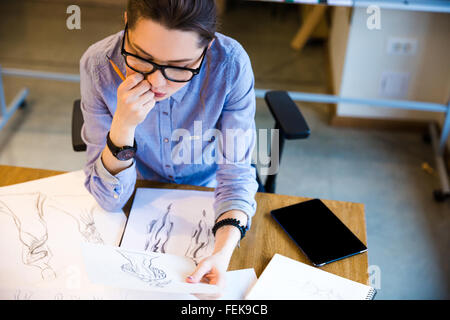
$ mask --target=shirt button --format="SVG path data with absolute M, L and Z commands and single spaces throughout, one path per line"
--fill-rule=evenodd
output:
M 118 195 L 116 194 L 115 193 L 113 197 L 116 199 L 118 199 Z
M 168 138 L 164 138 L 164 142 L 166 143 L 170 141 L 169 140 Z
M 164 115 L 168 115 L 168 112 L 163 112 Z

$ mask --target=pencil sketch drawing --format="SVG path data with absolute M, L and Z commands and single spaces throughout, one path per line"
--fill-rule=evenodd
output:
M 13 297 L 14 300 L 31 300 L 33 296 L 33 292 L 29 292 L 18 289 L 14 292 Z
M 166 213 L 158 219 L 151 220 L 147 227 L 146 241 L 144 247 L 145 251 L 157 252 L 166 253 L 166 249 L 167 243 L 170 237 L 174 225 L 170 218 L 170 211 L 173 203 L 169 203 Z
M 0 212 L 4 213 L 12 218 L 18 231 L 19 240 L 22 244 L 22 260 L 25 265 L 39 268 L 41 271 L 41 276 L 43 280 L 51 280 L 56 278 L 56 274 L 50 264 L 53 255 L 47 243 L 48 239 L 48 233 L 47 224 L 44 218 L 44 204 L 47 200 L 45 195 L 39 192 L 34 193 L 5 195 L 0 196 Z
M 213 206 L 214 196 L 212 192 L 189 190 L 173 190 L 138 188 L 136 192 L 134 200 L 120 246 L 127 249 L 173 254 L 190 258 L 196 266 L 205 258 L 211 255 L 214 249 L 215 240 L 212 231 L 215 218 Z
M 49 208 L 57 209 L 57 212 L 66 214 L 74 220 L 81 236 L 86 242 L 103 244 L 104 242 L 95 224 L 94 215 L 96 208 L 95 204 L 87 208 L 80 208 L 73 205 L 68 210 L 67 208 L 70 201 L 77 203 L 85 203 L 89 196 L 83 195 L 69 195 L 49 196 L 41 192 L 6 194 L 0 195 L 0 213 L 4 213 L 12 218 L 17 229 L 19 241 L 22 245 L 22 260 L 25 265 L 41 269 L 41 276 L 43 280 L 52 280 L 58 277 L 51 265 L 51 261 L 53 257 L 52 251 L 48 243 L 49 236 L 49 232 L 47 227 L 48 213 Z
M 128 263 L 121 265 L 121 270 L 126 273 L 135 277 L 142 281 L 147 283 L 151 286 L 164 287 L 169 284 L 171 280 L 167 278 L 167 274 L 163 270 L 152 265 L 152 262 L 160 257 L 149 257 L 149 256 L 137 253 L 115 250 L 128 261 Z
M 310 297 L 310 299 L 325 300 L 341 300 L 343 299 L 341 295 L 333 290 L 334 289 L 323 289 L 319 287 L 309 280 L 308 280 L 304 282 L 298 282 L 298 290 L 303 293 L 308 297 Z
M 192 234 L 190 244 L 185 254 L 186 257 L 190 257 L 197 265 L 204 257 L 211 254 L 211 245 L 214 246 L 214 237 L 211 229 L 207 223 L 206 212 L 203 208 L 202 216 Z
M 73 210 L 69 212 L 66 208 L 68 206 L 63 203 L 67 203 L 69 199 L 74 200 L 80 197 L 86 198 L 90 196 L 83 195 L 79 196 L 70 195 L 65 196 L 56 196 L 49 198 L 49 207 L 52 207 L 68 215 L 73 218 L 77 225 L 79 231 L 84 240 L 88 242 L 93 243 L 103 244 L 104 242 L 101 236 L 96 227 L 94 219 L 94 213 L 96 209 L 96 205 L 95 204 L 88 208 L 80 208 L 77 210 L 71 209 Z M 63 198 L 66 201 L 62 201 Z

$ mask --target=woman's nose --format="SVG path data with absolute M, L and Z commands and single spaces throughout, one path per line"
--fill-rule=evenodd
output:
M 156 71 L 152 73 L 147 76 L 147 80 L 151 85 L 152 87 L 161 88 L 166 86 L 166 80 L 161 70 L 156 70 Z

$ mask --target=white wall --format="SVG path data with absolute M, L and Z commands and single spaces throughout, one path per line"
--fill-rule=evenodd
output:
M 332 8 L 332 19 L 328 46 L 329 54 L 333 89 L 335 93 L 340 92 L 341 83 L 346 53 L 347 43 L 350 27 L 350 19 L 349 19 L 351 11 L 348 7 L 341 7 L 337 6 Z
M 380 94 L 380 86 L 382 74 L 386 71 L 403 72 L 409 72 L 410 76 L 409 86 L 404 100 L 426 101 L 446 104 L 450 96 L 450 14 L 424 12 L 393 10 L 381 10 L 381 30 L 369 30 L 366 23 L 369 16 L 364 8 L 355 8 L 353 14 L 346 49 L 345 62 L 343 67 L 342 78 L 338 92 L 344 97 L 389 98 Z M 435 119 L 442 123 L 443 117 L 442 113 L 369 107 L 361 105 L 339 104 L 337 108 L 337 116 L 364 118 L 407 119 L 424 120 Z M 412 56 L 406 56 L 388 55 L 387 50 L 388 37 L 411 38 L 417 39 L 418 44 L 416 54 Z M 339 50 L 331 54 L 338 61 Z M 345 20 L 339 24 L 345 31 Z M 339 70 L 332 58 L 333 68 Z

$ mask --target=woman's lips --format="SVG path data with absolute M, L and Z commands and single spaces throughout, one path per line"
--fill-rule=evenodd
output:
M 159 97 L 157 98 L 163 97 L 167 94 L 163 93 L 160 93 L 152 90 L 153 94 L 154 92 L 155 97 Z

